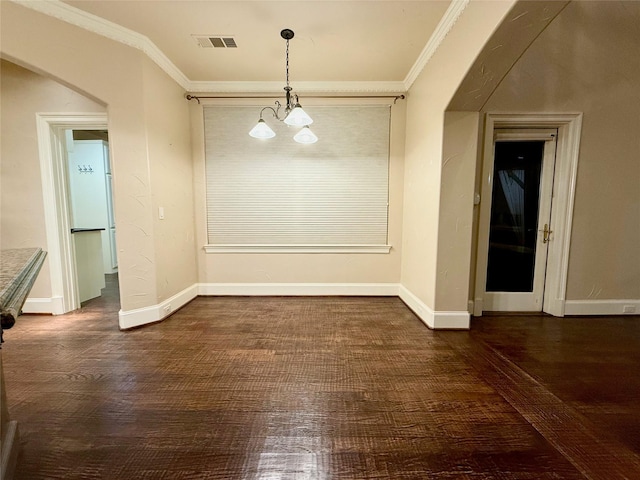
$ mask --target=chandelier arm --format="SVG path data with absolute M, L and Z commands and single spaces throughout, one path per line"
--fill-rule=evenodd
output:
M 270 106 L 269 106 L 262 108 L 262 110 L 260 112 L 260 118 L 262 121 L 263 117 L 263 112 L 266 110 L 271 110 L 272 113 L 275 118 L 279 120 L 277 110 Z M 278 105 L 277 108 L 278 110 L 280 107 L 280 105 Z
M 263 112 L 266 110 L 270 110 L 275 119 L 279 121 L 284 121 L 284 120 L 289 112 L 289 108 L 285 108 L 285 115 L 282 117 L 280 116 L 279 111 L 282 106 L 282 105 L 279 101 L 275 101 L 276 108 L 269 106 L 265 107 L 264 106 L 260 112 L 260 119 L 263 119 Z

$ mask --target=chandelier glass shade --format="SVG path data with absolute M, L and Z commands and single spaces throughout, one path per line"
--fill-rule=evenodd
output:
M 306 125 L 293 137 L 296 142 L 303 144 L 310 144 L 314 143 L 318 141 L 318 137 L 311 131 L 308 125 Z
M 274 131 L 270 128 L 262 118 L 260 118 L 257 124 L 252 129 L 249 133 L 252 137 L 260 139 L 265 139 L 272 138 L 276 135 Z
M 284 121 L 287 125 L 301 127 L 307 126 L 313 122 L 310 116 L 304 111 L 299 103 L 296 103 L 294 107 L 285 118 Z
M 280 34 L 282 38 L 286 40 L 286 67 L 285 106 L 281 117 L 280 111 L 282 104 L 278 101 L 275 102 L 276 107 L 264 107 L 260 112 L 259 122 L 250 130 L 249 135 L 254 138 L 263 139 L 273 138 L 276 134 L 267 124 L 263 118 L 263 114 L 265 110 L 270 110 L 274 118 L 292 127 L 301 127 L 301 130 L 293 137 L 296 142 L 306 144 L 315 143 L 319 138 L 310 130 L 309 126 L 314 120 L 302 109 L 297 95 L 292 93 L 292 89 L 289 84 L 289 40 L 294 37 L 294 32 L 289 29 L 283 29 Z

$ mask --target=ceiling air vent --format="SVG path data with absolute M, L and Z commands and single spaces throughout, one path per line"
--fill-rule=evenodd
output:
M 205 48 L 238 48 L 234 37 L 230 36 L 210 35 L 193 35 L 197 42 L 200 47 Z

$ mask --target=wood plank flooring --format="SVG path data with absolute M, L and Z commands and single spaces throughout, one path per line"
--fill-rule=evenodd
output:
M 62 317 L 23 316 L 7 334 L 2 351 L 10 414 L 19 423 L 22 445 L 16 479 L 584 479 L 640 478 L 640 379 L 639 318 L 557 319 L 545 317 L 486 317 L 474 320 L 471 332 L 435 332 L 427 329 L 398 298 L 302 297 L 199 297 L 164 322 L 127 332 L 117 330 L 117 298 L 107 295 L 86 304 L 80 311 Z

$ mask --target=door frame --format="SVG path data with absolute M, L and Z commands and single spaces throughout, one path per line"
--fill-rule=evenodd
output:
M 553 241 L 549 243 L 544 291 L 543 312 L 556 316 L 564 317 L 569 253 L 579 153 L 582 119 L 582 113 L 494 113 L 488 112 L 485 117 L 484 140 L 482 163 L 482 175 L 480 185 L 480 201 L 478 219 L 478 233 L 473 316 L 481 316 L 483 311 L 483 302 L 486 286 L 489 240 L 489 228 L 491 209 L 491 194 L 493 186 L 493 148 L 495 129 L 558 128 L 555 174 L 554 175 L 553 202 L 550 221 L 550 228 L 553 232 Z
M 104 130 L 108 128 L 107 113 L 79 113 L 75 114 L 57 113 L 36 113 L 38 143 L 47 240 L 51 287 L 52 307 L 52 315 L 62 314 L 80 308 L 74 248 L 73 240 L 70 232 L 71 226 L 69 210 L 69 189 L 67 173 L 68 169 L 66 151 L 65 130 L 73 129 L 82 130 Z

